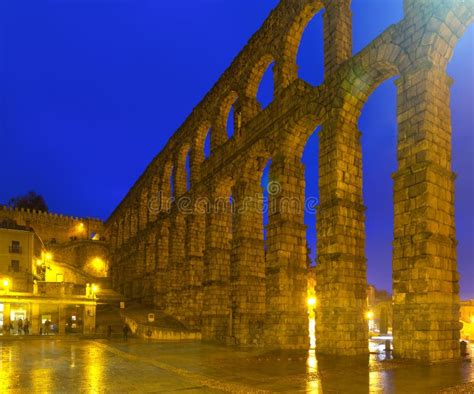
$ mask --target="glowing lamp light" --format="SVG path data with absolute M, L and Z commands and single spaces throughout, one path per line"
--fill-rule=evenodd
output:
M 103 260 L 101 258 L 97 257 L 92 260 L 92 264 L 93 268 L 97 271 L 101 271 L 104 270 L 105 264 Z
M 51 253 L 50 252 L 46 252 L 45 254 L 45 258 L 47 262 L 48 261 L 52 260 L 53 257 Z
M 36 262 L 37 265 L 40 266 L 42 265 L 42 261 L 38 259 Z
M 473 314 L 470 318 L 470 322 L 473 323 L 474 323 L 474 316 Z
M 374 316 L 374 313 L 372 311 L 368 311 L 366 314 L 366 318 L 369 320 L 373 320 Z
M 308 298 L 307 302 L 309 306 L 314 307 L 316 304 L 316 298 L 312 297 Z
M 94 293 L 98 293 L 96 292 L 100 289 L 99 288 L 97 285 L 93 284 L 91 288 L 92 288 L 92 292 Z
M 3 281 L 3 285 L 4 287 L 8 287 L 9 285 L 9 280 L 5 278 Z

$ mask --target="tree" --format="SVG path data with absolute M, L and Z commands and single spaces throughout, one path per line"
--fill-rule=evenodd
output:
M 36 210 L 41 211 L 48 212 L 48 207 L 43 196 L 40 195 L 33 191 L 29 191 L 26 195 L 14 197 L 10 199 L 7 205 L 14 208 L 20 208 Z

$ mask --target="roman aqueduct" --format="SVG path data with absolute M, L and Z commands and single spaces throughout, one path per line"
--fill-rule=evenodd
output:
M 397 75 L 398 169 L 393 176 L 395 222 L 393 252 L 394 345 L 396 356 L 417 359 L 438 360 L 459 357 L 459 298 L 454 215 L 454 175 L 451 166 L 450 78 L 445 71 L 457 42 L 474 17 L 474 0 L 404 0 L 404 19 L 390 27 L 353 57 L 350 0 L 282 0 L 225 72 L 139 178 L 105 224 L 111 244 L 111 274 L 114 287 L 130 298 L 153 304 L 191 327 L 201 329 L 203 339 L 238 345 L 300 350 L 308 347 L 306 236 L 304 209 L 305 187 L 304 169 L 301 160 L 305 143 L 319 124 L 319 186 L 320 200 L 317 212 L 317 352 L 350 355 L 367 354 L 365 227 L 365 208 L 362 196 L 362 158 L 358 118 L 369 95 L 382 82 Z M 324 82 L 316 88 L 297 78 L 296 57 L 302 32 L 316 13 L 324 11 Z M 264 110 L 256 98 L 261 79 L 269 64 L 274 64 L 274 99 Z M 262 217 L 262 170 L 271 159 L 270 178 L 276 189 L 271 192 L 266 242 Z M 228 139 L 226 128 L 227 118 L 232 105 L 234 109 L 234 136 Z M 211 154 L 205 158 L 204 143 L 210 132 Z M 185 164 L 189 156 L 190 172 Z

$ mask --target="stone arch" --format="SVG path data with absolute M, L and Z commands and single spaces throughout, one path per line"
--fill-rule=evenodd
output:
M 186 165 L 187 158 L 190 153 L 191 149 L 191 144 L 186 142 L 178 150 L 174 160 L 174 164 L 173 168 L 174 172 L 173 178 L 174 184 L 174 197 L 178 198 L 187 192 L 188 176 L 190 179 L 190 175 L 187 170 Z
M 269 66 L 275 61 L 273 55 L 269 54 L 264 54 L 253 67 L 250 72 L 248 79 L 247 84 L 244 91 L 246 97 L 252 99 L 256 99 L 257 95 L 260 85 L 262 79 Z
M 272 156 L 277 149 L 276 145 L 272 139 L 259 139 L 255 144 L 251 146 L 246 157 L 232 165 L 228 173 L 240 174 L 244 174 L 250 177 L 260 178 L 267 162 L 271 160 Z
M 296 119 L 289 119 L 285 127 L 279 131 L 278 139 L 282 142 L 278 148 L 279 152 L 289 157 L 294 156 L 302 158 L 307 141 L 315 130 L 322 122 L 327 113 L 325 106 L 317 102 L 310 102 L 305 112 L 305 115 Z
M 238 137 L 240 129 L 240 121 L 239 117 L 240 111 L 237 107 L 239 96 L 236 90 L 232 90 L 227 95 L 220 105 L 220 108 L 217 123 L 221 129 L 223 134 L 227 136 L 227 140 L 233 137 Z M 234 108 L 234 117 L 231 121 L 233 125 L 233 131 L 232 135 L 229 135 L 228 126 L 228 119 L 232 108 Z
M 354 122 L 357 122 L 361 111 L 365 103 L 373 91 L 383 82 L 406 71 L 412 64 L 409 57 L 402 48 L 392 43 L 383 43 L 375 47 L 370 48 L 352 61 L 346 68 L 345 75 L 335 96 L 332 107 L 337 111 L 345 107 L 349 112 L 352 106 L 355 111 L 352 114 Z
M 164 165 L 160 182 L 160 204 L 159 208 L 160 212 L 168 212 L 171 207 L 172 202 L 175 197 L 172 184 L 173 179 L 172 178 L 174 170 L 173 162 L 169 159 Z
M 298 77 L 296 60 L 300 43 L 304 30 L 313 17 L 325 7 L 322 1 L 310 1 L 312 2 L 299 3 L 297 7 L 301 7 L 298 11 L 288 30 L 284 35 L 281 52 L 281 59 L 277 59 L 279 75 L 276 90 L 280 91 L 285 88 Z
M 192 166 L 196 170 L 192 172 L 192 175 L 196 174 L 198 168 L 200 170 L 200 165 L 206 160 L 205 149 L 205 144 L 209 134 L 212 139 L 212 134 L 211 123 L 206 120 L 200 124 L 196 130 L 193 142 L 192 151 L 193 156 L 192 161 Z
M 160 210 L 161 198 L 160 182 L 161 178 L 160 174 L 153 172 L 151 178 L 149 182 L 148 200 L 147 205 L 148 203 L 149 221 L 155 221 L 157 217 Z

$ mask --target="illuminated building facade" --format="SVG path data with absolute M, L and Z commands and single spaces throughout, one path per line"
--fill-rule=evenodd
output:
M 73 235 L 68 242 L 64 238 L 64 222 L 70 219 L 46 213 L 4 209 L 0 213 L 0 333 L 5 335 L 23 333 L 19 328 L 19 321 L 29 320 L 29 334 L 44 334 L 89 333 L 94 332 L 96 315 L 96 286 L 91 285 L 107 276 L 107 248 L 105 242 L 94 235 L 89 239 L 79 239 Z M 41 229 L 45 234 L 54 235 L 45 243 L 36 231 L 36 227 Z M 85 232 L 80 224 L 72 223 L 73 231 Z M 56 229 L 54 223 L 47 226 L 43 222 L 56 218 Z

